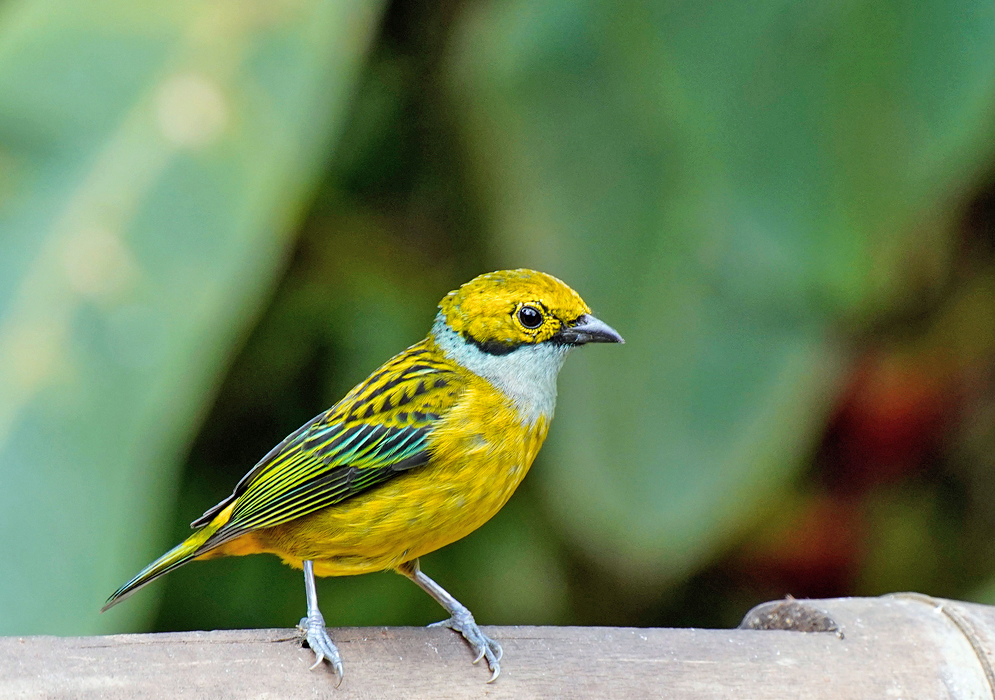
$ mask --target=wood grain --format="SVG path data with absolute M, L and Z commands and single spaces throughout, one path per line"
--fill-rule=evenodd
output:
M 994 697 L 990 676 L 995 625 L 993 608 L 902 593 L 892 597 L 797 601 L 832 619 L 842 633 L 759 629 L 720 630 L 551 627 L 492 627 L 485 630 L 505 646 L 501 678 L 489 686 L 487 668 L 471 665 L 470 649 L 450 630 L 435 628 L 351 628 L 330 630 L 343 655 L 346 673 L 340 688 L 328 668 L 307 671 L 313 657 L 292 630 L 251 630 L 127 635 L 81 638 L 39 637 L 0 637 L 0 699 L 228 699 L 247 700 L 383 698 L 572 698 L 777 699 L 949 698 L 978 700 Z M 754 619 L 789 619 L 768 613 Z

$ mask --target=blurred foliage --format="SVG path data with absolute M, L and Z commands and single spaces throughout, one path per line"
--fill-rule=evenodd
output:
M 226 363 L 226 355 L 260 303 L 286 255 L 289 223 L 313 184 L 377 20 L 378 4 L 347 2 L 83 2 L 70 8 L 42 0 L 5 3 L 0 10 L 0 257 L 4 261 L 0 285 L 0 446 L 4 487 L 0 492 L 0 557 L 6 563 L 0 576 L 0 632 L 87 633 L 135 624 L 152 609 L 153 595 L 111 616 L 98 617 L 99 600 L 165 542 L 161 535 L 176 487 L 177 462 Z
M 628 577 L 684 577 L 764 509 L 817 439 L 842 362 L 833 328 L 894 304 L 912 288 L 908 259 L 928 252 L 927 266 L 941 266 L 949 255 L 948 200 L 987 154 L 995 61 L 995 10 L 988 3 L 851 3 L 831 7 L 780 1 L 753 3 L 653 3 L 619 10 L 613 3 L 499 3 L 476 6 L 460 35 L 455 63 L 459 89 L 470 96 L 474 120 L 469 142 L 495 196 L 503 262 L 525 260 L 575 281 L 626 335 L 631 347 L 608 358 L 585 353 L 564 375 L 560 421 L 545 454 L 549 465 L 540 475 L 548 502 L 574 541 L 599 560 L 624 568 Z M 958 81 L 930 78 L 954 72 Z
M 563 277 L 629 341 L 615 352 L 587 349 L 567 362 L 551 439 L 519 493 L 487 527 L 424 560 L 422 566 L 488 623 L 733 624 L 753 603 L 785 595 L 875 594 L 898 589 L 995 601 L 995 187 L 983 185 L 995 157 L 995 8 L 979 1 L 800 3 L 429 2 L 347 3 L 329 1 L 124 3 L 92 0 L 66 12 L 39 0 L 0 4 L 0 488 L 0 596 L 0 634 L 291 625 L 305 608 L 299 574 L 263 555 L 187 565 L 101 618 L 95 613 L 108 593 L 159 551 L 189 533 L 187 523 L 221 498 L 270 447 L 428 329 L 440 296 L 477 273 L 500 267 L 531 266 Z M 319 581 L 328 624 L 420 624 L 440 617 L 434 602 L 400 576 L 382 574 Z

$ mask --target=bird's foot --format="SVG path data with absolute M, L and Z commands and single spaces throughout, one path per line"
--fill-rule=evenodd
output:
M 472 663 L 476 664 L 482 659 L 486 659 L 489 668 L 492 672 L 492 677 L 486 682 L 491 683 L 496 680 L 500 672 L 500 666 L 499 662 L 503 655 L 503 651 L 499 643 L 482 633 L 470 612 L 465 610 L 458 610 L 448 619 L 429 625 L 429 627 L 447 627 L 461 634 L 471 646 L 477 655 Z
M 317 612 L 301 619 L 297 627 L 304 634 L 304 640 L 316 655 L 316 662 L 309 668 L 312 670 L 319 666 L 323 661 L 328 661 L 338 676 L 340 684 L 344 673 L 339 651 L 328 635 L 322 615 Z

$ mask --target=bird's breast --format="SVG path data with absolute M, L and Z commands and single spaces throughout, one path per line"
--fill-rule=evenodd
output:
M 545 415 L 525 418 L 517 410 L 514 402 L 483 380 L 469 388 L 461 401 L 447 414 L 428 442 L 433 456 L 429 468 L 435 470 L 439 485 L 445 485 L 443 498 L 451 498 L 459 508 L 472 508 L 476 513 L 465 517 L 471 530 L 485 522 L 501 508 L 523 479 L 535 458 L 547 434 L 548 420 Z

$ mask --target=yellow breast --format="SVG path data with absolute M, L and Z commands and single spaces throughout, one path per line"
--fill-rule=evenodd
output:
M 280 555 L 287 563 L 299 567 L 304 559 L 314 560 L 316 575 L 349 575 L 389 569 L 460 539 L 486 522 L 505 504 L 526 474 L 547 434 L 549 419 L 542 415 L 530 425 L 523 423 L 509 399 L 486 381 L 467 372 L 466 387 L 456 404 L 442 419 L 430 438 L 431 461 L 422 467 L 396 477 L 378 487 L 323 510 L 276 527 L 252 533 L 254 551 L 261 549 Z M 237 554 L 234 541 L 226 554 Z

